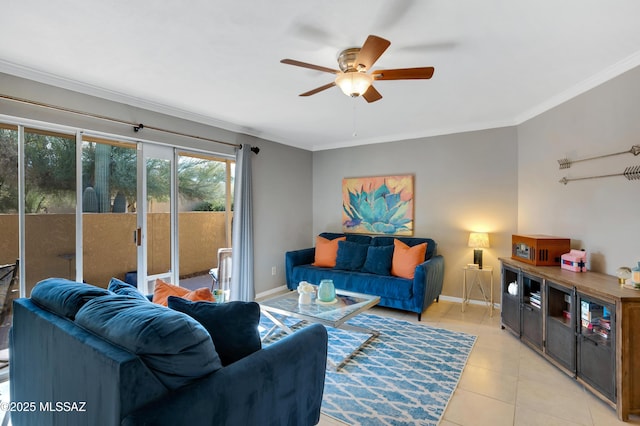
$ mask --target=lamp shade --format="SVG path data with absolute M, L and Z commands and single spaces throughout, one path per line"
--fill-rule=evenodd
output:
M 488 248 L 490 247 L 488 233 L 477 233 L 473 232 L 469 234 L 468 247 L 475 248 L 475 249 Z
M 371 75 L 361 72 L 353 71 L 338 74 L 335 80 L 336 85 L 348 96 L 355 97 L 362 95 L 366 92 L 372 83 L 373 79 Z

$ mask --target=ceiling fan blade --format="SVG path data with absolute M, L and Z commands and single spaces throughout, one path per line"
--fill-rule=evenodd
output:
M 373 85 L 372 84 L 362 96 L 369 103 L 371 103 L 379 100 L 382 99 L 382 95 L 375 89 Z
M 363 46 L 358 54 L 355 64 L 355 68 L 359 70 L 359 72 L 361 67 L 365 70 L 369 70 L 373 65 L 390 45 L 390 41 L 374 35 L 369 35 Z
M 430 79 L 434 73 L 434 67 L 421 67 L 419 68 L 393 69 L 385 70 L 376 70 L 371 73 L 375 80 L 395 80 L 418 79 Z
M 284 59 L 279 62 L 286 64 L 315 70 L 335 74 L 340 73 L 341 71 L 325 67 L 307 63 L 291 59 Z
M 310 96 L 335 86 L 335 82 L 333 82 L 317 88 L 301 94 L 298 96 Z

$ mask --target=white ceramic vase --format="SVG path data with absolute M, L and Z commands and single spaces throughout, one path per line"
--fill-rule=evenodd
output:
M 311 302 L 311 295 L 308 293 L 300 293 L 299 296 L 298 303 L 303 305 L 310 304 Z

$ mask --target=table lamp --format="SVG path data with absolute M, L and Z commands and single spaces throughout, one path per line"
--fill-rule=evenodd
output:
M 469 238 L 468 243 L 468 247 L 474 248 L 474 264 L 479 265 L 479 268 L 482 269 L 482 248 L 490 248 L 488 233 L 481 233 L 471 232 Z

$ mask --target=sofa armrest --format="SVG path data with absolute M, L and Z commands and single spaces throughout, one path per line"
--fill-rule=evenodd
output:
M 308 248 L 304 249 L 291 251 L 285 253 L 285 269 L 286 281 L 287 287 L 291 290 L 297 289 L 298 283 L 293 281 L 292 274 L 293 267 L 301 265 L 305 265 L 313 263 L 315 259 L 315 248 Z
M 416 267 L 413 286 L 414 297 L 423 301 L 422 311 L 428 307 L 435 299 L 439 298 L 442 291 L 444 275 L 444 258 L 440 255 L 436 255 Z
M 178 424 L 205 425 L 253 425 L 269 423 L 275 425 L 293 424 L 302 426 L 318 424 L 324 387 L 327 352 L 327 331 L 321 324 L 313 324 L 250 355 L 168 395 L 159 399 L 126 417 L 121 425 L 173 425 Z

